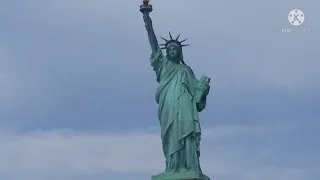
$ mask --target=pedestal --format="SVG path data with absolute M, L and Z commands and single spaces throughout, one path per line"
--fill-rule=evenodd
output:
M 167 172 L 161 173 L 157 175 L 152 176 L 152 180 L 210 180 L 210 178 L 203 174 L 199 172 L 189 171 L 185 172 L 177 172 L 173 173 Z

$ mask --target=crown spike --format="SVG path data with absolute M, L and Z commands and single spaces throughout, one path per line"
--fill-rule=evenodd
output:
M 179 34 L 176 39 L 176 41 L 178 41 L 181 34 Z
M 169 30 L 170 41 L 171 40 L 173 40 L 172 36 Z
M 185 42 L 188 38 L 185 39 L 179 42 L 181 43 Z
M 192 44 L 187 44 L 185 45 L 181 45 L 182 47 L 189 46 Z
M 164 41 L 168 42 L 168 40 L 160 36 L 160 39 L 161 37 Z

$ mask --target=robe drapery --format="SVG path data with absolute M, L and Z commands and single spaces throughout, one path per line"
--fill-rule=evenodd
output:
M 200 142 L 201 130 L 198 116 L 199 106 L 197 109 L 197 104 L 195 98 L 195 87 L 199 81 L 196 78 L 191 68 L 184 64 L 176 64 L 167 59 L 162 53 L 160 47 L 157 52 L 151 54 L 150 62 L 156 74 L 158 85 L 156 95 L 156 101 L 158 104 L 158 117 L 160 122 L 163 151 L 166 161 L 166 172 L 170 172 L 187 171 L 191 170 L 201 172 L 199 160 L 200 152 Z M 201 102 L 201 109 L 203 109 L 205 105 L 205 98 Z

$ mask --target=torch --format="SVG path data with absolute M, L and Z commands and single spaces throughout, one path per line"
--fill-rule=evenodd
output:
M 152 10 L 152 5 L 149 4 L 149 1 L 151 0 L 143 0 L 143 5 L 140 6 L 140 10 L 143 14 L 148 13 L 150 13 L 153 9 Z

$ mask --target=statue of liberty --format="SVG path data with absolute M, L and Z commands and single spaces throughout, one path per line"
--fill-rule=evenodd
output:
M 181 44 L 187 40 L 179 40 L 180 34 L 177 38 L 173 38 L 169 31 L 170 40 L 161 37 L 165 42 L 162 48 L 159 45 L 153 29 L 152 21 L 149 14 L 152 10 L 152 6 L 150 5 L 148 0 L 143 0 L 144 4 L 140 6 L 140 10 L 143 14 L 144 21 L 152 51 L 150 61 L 152 67 L 156 74 L 156 78 L 158 85 L 156 92 L 156 101 L 158 105 L 158 116 L 161 128 L 161 135 L 163 151 L 165 158 L 166 169 L 164 173 L 152 177 L 152 180 L 184 180 L 188 179 L 199 180 L 209 180 L 209 178 L 202 173 L 199 160 L 200 154 L 200 147 L 201 131 L 198 113 L 202 111 L 206 105 L 206 99 L 210 88 L 209 84 L 210 78 L 203 76 L 199 81 L 195 76 L 191 68 L 185 63 L 183 58 L 182 47 L 189 46 Z M 166 55 L 163 54 L 161 49 L 165 49 Z

